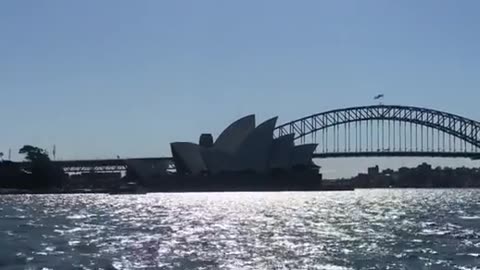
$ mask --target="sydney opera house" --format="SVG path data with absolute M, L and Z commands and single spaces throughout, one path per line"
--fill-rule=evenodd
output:
M 178 175 L 204 176 L 244 174 L 257 175 L 288 174 L 308 171 L 318 175 L 318 167 L 313 164 L 312 157 L 317 145 L 313 144 L 295 145 L 293 133 L 277 138 L 272 137 L 276 125 L 277 117 L 268 120 L 256 126 L 255 115 L 249 115 L 234 122 L 221 133 L 214 142 L 212 134 L 202 134 L 198 144 L 189 142 L 177 142 L 171 143 L 171 151 Z

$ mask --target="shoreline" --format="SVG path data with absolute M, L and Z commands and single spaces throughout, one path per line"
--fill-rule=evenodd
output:
M 154 193 L 225 193 L 248 192 L 317 192 L 340 191 L 371 190 L 397 190 L 402 189 L 406 190 L 410 189 L 415 190 L 425 189 L 446 190 L 451 190 L 466 189 L 475 190 L 480 189 L 479 187 L 409 187 L 373 188 L 362 188 L 340 187 L 323 187 L 325 188 L 313 189 L 221 189 L 203 189 L 193 190 L 195 189 L 187 190 L 169 190 L 147 189 L 141 192 L 133 191 L 135 190 L 124 192 L 117 192 L 117 190 L 96 189 L 88 190 L 40 190 L 36 191 L 28 190 L 4 190 L 0 189 L 0 196 L 5 195 L 49 195 L 82 194 L 98 194 L 121 195 L 140 195 Z
M 354 191 L 354 187 L 324 187 L 312 188 L 306 187 L 308 188 L 222 188 L 214 189 L 204 188 L 206 189 L 199 188 L 183 189 L 179 188 L 173 189 L 143 188 L 139 190 L 134 189 L 130 190 L 104 189 L 89 189 L 57 190 L 14 190 L 16 189 L 4 190 L 0 189 L 0 195 L 43 195 L 66 194 L 108 194 L 113 195 L 130 194 L 135 195 L 135 194 L 160 193 L 197 193 L 220 192 L 312 192 L 335 191 Z

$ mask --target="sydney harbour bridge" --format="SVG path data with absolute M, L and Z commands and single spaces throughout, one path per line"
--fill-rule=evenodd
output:
M 454 114 L 437 110 L 410 106 L 388 105 L 374 105 L 368 106 L 354 107 L 332 110 L 311 115 L 278 126 L 273 133 L 277 137 L 288 134 L 295 134 L 295 140 L 300 143 L 314 143 L 318 144 L 314 158 L 361 157 L 436 157 L 480 159 L 480 122 Z M 66 160 L 57 162 L 67 173 L 78 173 L 91 171 L 100 172 L 112 172 L 125 171 L 128 165 L 128 159 L 109 159 L 107 160 Z M 170 160 L 170 168 L 174 166 L 171 158 L 164 157 L 160 158 L 150 158 L 130 159 L 136 161 L 149 162 L 153 164 Z
M 302 143 L 317 143 L 318 145 L 315 155 L 318 158 L 347 157 L 383 157 L 387 156 L 408 157 L 452 157 L 480 159 L 480 122 L 457 115 L 437 110 L 409 106 L 387 105 L 375 105 L 371 106 L 353 107 L 328 111 L 312 115 L 280 125 L 276 128 L 275 133 L 276 137 L 287 134 L 295 134 L 295 139 Z

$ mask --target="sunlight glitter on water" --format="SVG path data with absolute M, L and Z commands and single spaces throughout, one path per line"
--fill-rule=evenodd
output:
M 219 193 L 159 194 L 114 196 L 104 195 L 29 195 L 0 197 L 0 243 L 3 248 L 0 252 L 0 265 L 22 270 L 26 267 L 64 269 L 74 267 L 86 269 L 110 268 L 125 269 L 147 268 L 174 269 L 396 269 L 472 269 L 480 263 L 480 234 L 480 220 L 473 217 L 480 216 L 480 190 L 359 190 L 352 192 Z

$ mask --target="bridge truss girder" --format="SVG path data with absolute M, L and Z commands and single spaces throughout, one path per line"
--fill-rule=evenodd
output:
M 473 146 L 475 149 L 480 147 L 480 123 L 476 121 L 450 113 L 429 109 L 409 106 L 387 105 L 374 105 L 333 110 L 312 115 L 287 123 L 277 127 L 274 134 L 277 137 L 288 134 L 295 134 L 295 139 L 303 141 L 307 135 L 313 135 L 319 131 L 338 126 L 357 122 L 367 122 L 368 129 L 368 121 L 390 121 L 408 123 L 425 127 L 445 133 Z

